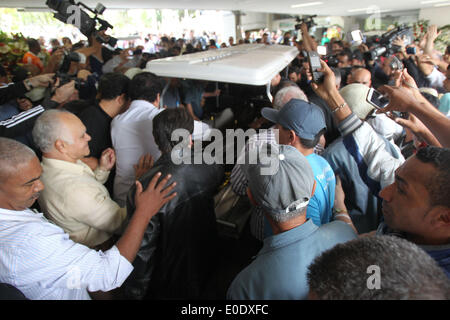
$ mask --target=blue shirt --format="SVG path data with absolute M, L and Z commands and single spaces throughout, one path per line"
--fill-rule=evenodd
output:
M 434 246 L 430 246 L 420 245 L 420 247 L 426 251 L 438 264 L 443 270 L 450 279 L 450 245 Z
M 336 180 L 334 173 L 329 163 L 322 157 L 314 153 L 307 156 L 306 157 L 313 171 L 316 182 L 316 186 L 314 194 L 307 208 L 307 218 L 310 218 L 318 226 L 330 222 L 332 217 L 332 210 L 334 205 Z
M 183 100 L 185 104 L 191 104 L 194 114 L 201 120 L 203 116 L 203 109 L 201 105 L 202 96 L 204 91 L 204 88 L 202 84 L 191 80 L 182 80 L 182 85 L 184 96 L 184 100 Z
M 227 292 L 227 299 L 243 299 L 256 300 L 275 299 L 293 300 L 306 299 L 309 291 L 307 280 L 307 269 L 315 257 L 338 244 L 354 239 L 356 235 L 351 227 L 342 221 L 334 221 L 318 228 L 311 220 L 307 220 L 304 224 L 282 233 L 266 238 L 263 246 L 253 262 L 237 275 Z

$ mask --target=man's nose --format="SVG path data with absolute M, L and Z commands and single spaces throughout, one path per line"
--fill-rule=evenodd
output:
M 35 189 L 34 192 L 38 192 L 42 191 L 45 187 L 41 180 L 37 180 L 35 185 Z
M 384 188 L 379 192 L 379 196 L 384 200 L 388 202 L 390 202 L 392 197 L 392 192 L 393 184 L 390 185 Z

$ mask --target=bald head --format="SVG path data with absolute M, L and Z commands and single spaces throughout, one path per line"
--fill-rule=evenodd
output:
M 10 175 L 15 173 L 22 166 L 27 164 L 36 157 L 36 155 L 33 150 L 18 141 L 6 138 L 0 137 L 0 184 L 7 180 Z
M 364 68 L 358 68 L 354 70 L 353 70 L 351 74 L 351 82 L 349 83 L 358 83 L 371 87 L 371 75 L 370 71 Z

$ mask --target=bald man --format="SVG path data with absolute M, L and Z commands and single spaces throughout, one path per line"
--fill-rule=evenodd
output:
M 92 248 L 106 248 L 112 245 L 111 239 L 114 234 L 120 234 L 126 218 L 126 209 L 121 207 L 111 199 L 107 190 L 104 185 L 115 162 L 115 154 L 113 149 L 109 148 L 102 153 L 98 166 L 93 172 L 81 159 L 90 153 L 88 142 L 92 139 L 86 132 L 86 128 L 78 117 L 68 112 L 57 110 L 50 110 L 43 113 L 37 120 L 33 129 L 33 140 L 43 153 L 42 162 L 43 171 L 41 179 L 46 186 L 39 199 L 40 207 L 48 217 L 69 234 L 72 240 Z
M 359 83 L 364 85 L 368 87 L 371 87 L 372 83 L 371 79 L 371 75 L 370 71 L 364 68 L 358 68 L 354 70 L 353 70 L 350 75 L 348 80 L 348 84 L 355 83 Z

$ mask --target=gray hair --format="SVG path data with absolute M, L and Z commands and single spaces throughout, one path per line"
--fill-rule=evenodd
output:
M 300 99 L 308 102 L 308 99 L 304 92 L 297 86 L 289 86 L 279 90 L 276 94 L 274 99 L 273 108 L 279 110 L 288 102 L 292 99 L 294 98 L 296 99 Z
M 447 299 L 450 299 L 450 281 L 442 269 L 431 256 L 414 244 L 401 238 L 390 236 L 374 236 L 359 238 L 336 246 L 324 252 L 313 261 L 307 274 L 310 291 L 316 294 L 321 299 L 341 300 L 339 299 L 352 300 L 356 299 L 363 300 Z M 380 273 L 380 288 L 368 289 L 370 273 L 368 267 L 378 266 Z
M 6 138 L 0 137 L 0 182 L 6 180 L 11 173 L 21 165 L 29 163 L 32 159 L 36 157 L 35 152 L 27 146 L 15 140 L 10 139 Z
M 291 220 L 298 217 L 306 214 L 306 210 L 307 208 L 306 207 L 299 210 L 293 211 L 291 211 L 287 213 L 277 214 L 269 212 L 267 213 L 270 217 L 273 220 L 277 223 L 283 223 Z
M 64 127 L 60 116 L 65 113 L 71 113 L 63 110 L 48 110 L 38 117 L 33 128 L 32 133 L 33 138 L 34 142 L 39 149 L 44 153 L 52 151 L 54 147 L 55 142 L 59 139 L 71 144 L 73 143 L 73 139 Z

